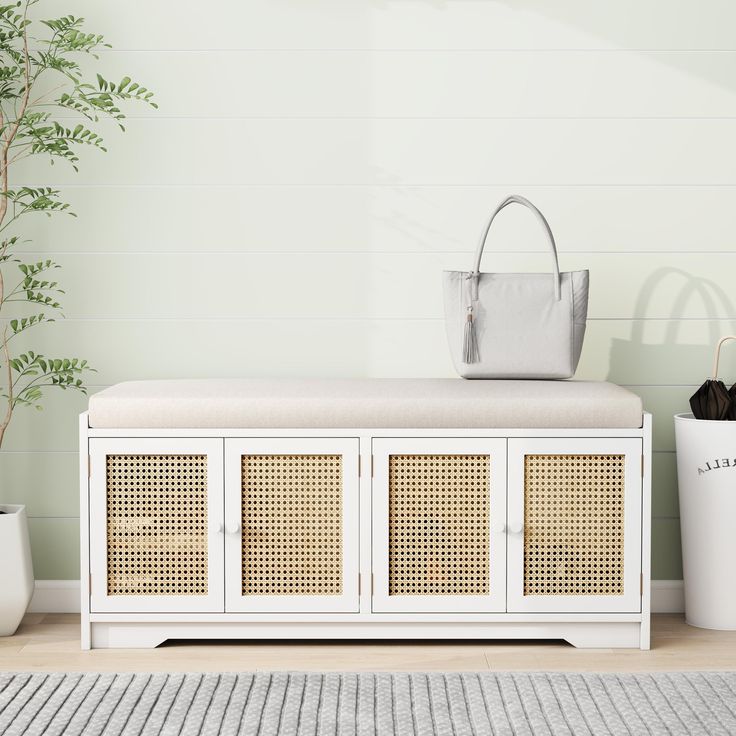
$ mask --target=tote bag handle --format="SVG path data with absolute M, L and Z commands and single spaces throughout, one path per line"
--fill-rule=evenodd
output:
M 478 245 L 475 256 L 474 269 L 467 278 L 472 279 L 473 290 L 473 298 L 477 299 L 478 278 L 480 274 L 480 267 L 484 249 L 491 226 L 495 218 L 502 209 L 512 203 L 517 203 L 525 206 L 533 212 L 545 231 L 553 259 L 554 269 L 553 273 L 555 298 L 558 302 L 561 298 L 560 275 L 557 251 L 553 234 L 545 217 L 535 205 L 527 199 L 519 195 L 511 195 L 501 202 L 492 214 L 483 232 Z

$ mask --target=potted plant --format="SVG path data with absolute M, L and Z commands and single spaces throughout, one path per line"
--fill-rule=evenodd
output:
M 0 398 L 0 448 L 16 409 L 23 407 L 41 408 L 46 389 L 85 391 L 83 375 L 91 369 L 85 359 L 49 357 L 32 349 L 27 334 L 40 325 L 53 322 L 61 307 L 59 299 L 63 292 L 52 274 L 60 266 L 51 258 L 28 263 L 17 253 L 25 242 L 19 233 L 19 220 L 34 214 L 73 213 L 53 187 L 11 187 L 11 175 L 21 161 L 30 157 L 47 157 L 51 164 L 59 158 L 77 170 L 80 149 L 86 146 L 105 151 L 104 141 L 94 128 L 101 118 L 113 119 L 123 131 L 121 103 L 136 101 L 156 107 L 152 99 L 153 93 L 125 76 L 119 83 L 110 82 L 99 74 L 89 80 L 89 61 L 82 70 L 81 59 L 97 60 L 96 51 L 107 46 L 102 36 L 84 31 L 84 20 L 70 15 L 34 22 L 28 13 L 40 0 L 25 0 L 0 7 L 0 245 Z M 1 505 L 0 518 L 0 636 L 12 634 L 22 618 L 34 588 L 25 509 L 23 505 Z

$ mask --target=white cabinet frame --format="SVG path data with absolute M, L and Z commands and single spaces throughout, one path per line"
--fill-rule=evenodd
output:
M 501 612 L 506 610 L 506 543 L 504 534 L 506 513 L 506 439 L 451 438 L 375 438 L 372 442 L 373 468 L 372 493 L 372 560 L 373 582 L 372 609 L 374 613 L 399 612 L 427 613 L 446 612 L 458 613 L 477 612 Z M 396 454 L 440 455 L 488 455 L 490 459 L 489 498 L 489 595 L 389 595 L 389 457 Z
M 80 417 L 81 647 L 153 647 L 168 639 L 238 638 L 243 639 L 279 638 L 445 639 L 564 639 L 580 647 L 650 647 L 651 415 L 644 413 L 642 426 L 623 429 L 597 428 L 313 428 L 91 428 L 85 412 Z M 377 456 L 372 464 L 371 447 L 388 442 L 422 453 L 465 453 L 497 447 L 526 448 L 549 454 L 555 446 L 563 453 L 625 453 L 627 486 L 641 491 L 638 501 L 626 497 L 626 508 L 640 515 L 626 518 L 625 605 L 615 606 L 609 597 L 592 611 L 590 597 L 567 597 L 563 606 L 550 606 L 550 597 L 523 600 L 523 560 L 520 555 L 521 539 L 499 529 L 496 515 L 492 517 L 491 540 L 502 545 L 491 558 L 508 582 L 508 606 L 483 604 L 471 611 L 453 596 L 450 605 L 438 611 L 435 595 L 423 605 L 383 612 L 376 610 L 371 589 L 387 598 L 378 578 L 372 586 L 372 572 L 382 573 L 371 549 L 381 552 L 375 536 L 381 496 L 373 493 L 377 479 L 371 477 L 371 465 L 380 477 L 381 464 Z M 360 446 L 358 469 L 344 471 L 356 477 L 356 493 L 345 496 L 348 503 L 354 497 L 360 509 L 359 530 L 350 529 L 363 582 L 360 594 L 346 610 L 305 611 L 304 598 L 274 601 L 278 608 L 225 608 L 225 535 L 219 531 L 225 523 L 224 444 L 229 441 L 282 453 L 281 440 L 292 442 L 296 452 L 311 453 L 315 442 L 349 442 L 350 448 Z M 106 518 L 105 451 L 120 454 L 208 453 L 209 489 L 209 594 L 204 600 L 198 596 L 166 596 L 157 601 L 151 596 L 106 596 Z M 509 478 L 493 488 L 503 496 L 491 502 L 496 507 L 510 499 L 506 523 L 523 519 L 523 459 L 507 458 L 504 450 L 504 468 L 509 467 Z M 346 573 L 346 585 L 359 586 L 357 574 Z M 508 543 L 506 567 L 499 556 Z
M 232 612 L 359 612 L 359 543 L 360 535 L 359 512 L 359 438 L 281 438 L 234 438 L 225 440 L 225 543 L 226 611 Z M 342 500 L 343 587 L 341 595 L 242 595 L 242 490 L 241 457 L 248 454 L 259 455 L 300 455 L 325 454 L 342 456 L 343 495 Z
M 223 517 L 223 440 L 206 438 L 121 438 L 117 439 L 89 439 L 89 522 L 90 612 L 141 613 L 145 612 L 172 613 L 183 611 L 216 613 L 224 611 L 224 554 L 222 529 Z M 137 596 L 108 595 L 107 580 L 107 456 L 116 454 L 169 455 L 190 454 L 207 456 L 207 474 L 208 586 L 206 595 L 141 595 Z
M 507 608 L 508 612 L 543 612 L 590 613 L 638 612 L 642 610 L 642 491 L 643 459 L 641 439 L 619 438 L 594 439 L 580 437 L 576 438 L 542 438 L 508 439 L 508 595 Z M 524 595 L 524 457 L 537 454 L 586 455 L 624 455 L 624 481 L 625 485 L 624 508 L 624 594 L 619 596 L 600 595 Z

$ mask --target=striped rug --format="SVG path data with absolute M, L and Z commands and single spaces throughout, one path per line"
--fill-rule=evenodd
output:
M 314 674 L 276 673 L 170 674 L 0 674 L 0 735 L 35 734 L 47 736 L 181 734 L 307 735 L 374 736 L 466 736 L 492 734 L 540 736 L 547 734 L 620 734 L 629 736 L 669 734 L 736 734 L 736 673 L 579 674 L 547 673 Z

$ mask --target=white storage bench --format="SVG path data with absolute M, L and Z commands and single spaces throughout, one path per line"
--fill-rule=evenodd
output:
M 375 380 L 246 380 L 152 381 L 122 383 L 92 396 L 80 424 L 82 590 L 82 647 L 151 647 L 169 639 L 206 638 L 507 638 L 554 638 L 589 647 L 649 647 L 650 493 L 651 421 L 636 395 L 606 382 L 468 381 L 459 379 Z

